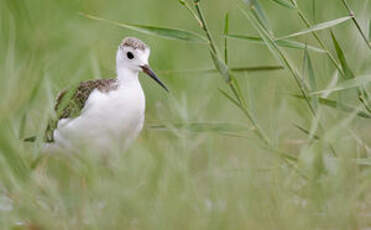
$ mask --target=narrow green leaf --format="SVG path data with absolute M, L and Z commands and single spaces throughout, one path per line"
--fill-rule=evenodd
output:
M 313 18 L 314 24 L 316 21 L 316 4 L 315 0 L 312 0 L 312 6 Z
M 368 39 L 367 38 L 364 32 L 363 32 L 359 22 L 358 21 L 355 15 L 354 14 L 353 10 L 351 9 L 347 1 L 346 0 L 342 0 L 343 3 L 345 7 L 348 11 L 349 15 L 352 15 L 352 20 L 357 29 L 364 41 L 367 45 L 370 50 L 371 48 L 371 46 Z
M 234 72 L 249 72 L 272 71 L 281 70 L 285 68 L 282 66 L 256 66 L 254 67 L 235 67 L 231 68 L 231 71 Z
M 284 0 L 271 0 L 274 2 L 282 6 L 290 9 L 294 9 L 296 7 L 294 6 L 290 3 Z
M 186 8 L 187 11 L 190 12 L 190 13 L 196 20 L 201 27 L 202 25 L 202 23 L 200 19 L 192 9 L 190 5 L 189 5 L 187 1 L 182 0 L 178 0 L 179 3 Z
M 183 30 L 179 29 L 160 27 L 151 26 L 143 25 L 138 25 L 121 23 L 113 21 L 87 14 L 81 13 L 81 15 L 87 18 L 92 20 L 104 22 L 135 31 L 151 35 L 157 36 L 168 39 L 175 40 L 179 40 L 188 42 L 201 43 L 208 43 L 207 39 L 200 35 L 196 33 Z
M 27 113 L 23 113 L 23 116 L 22 116 L 19 128 L 19 132 L 18 137 L 20 140 L 24 138 L 26 124 L 27 118 Z
M 322 30 L 333 27 L 346 21 L 347 21 L 353 17 L 351 16 L 348 16 L 344 17 L 333 20 L 318 24 L 312 26 L 307 29 L 289 35 L 283 36 L 277 39 L 280 40 L 290 38 L 302 35 L 313 32 Z
M 326 51 L 318 47 L 307 45 L 303 43 L 298 42 L 289 40 L 276 40 L 276 44 L 282 47 L 295 48 L 299 49 L 303 49 L 307 48 L 309 50 L 321 53 L 326 53 Z
M 226 36 L 229 32 L 229 15 L 227 12 L 225 15 L 224 36 L 225 34 L 224 39 L 224 60 L 226 64 L 227 66 L 228 64 L 228 38 Z
M 344 53 L 339 44 L 335 36 L 331 30 L 331 36 L 335 49 L 336 53 L 341 65 L 344 72 L 344 75 L 345 79 L 349 79 L 354 78 L 354 75 L 349 66 L 346 60 Z
M 230 72 L 228 66 L 221 60 L 217 54 L 216 54 L 211 50 L 210 49 L 210 53 L 215 66 L 219 73 L 223 76 L 225 81 L 228 82 L 229 82 L 231 78 L 230 77 Z
M 282 66 L 252 66 L 250 67 L 231 67 L 230 70 L 232 72 L 238 73 L 249 72 L 258 72 L 275 71 L 284 69 L 284 67 Z M 199 69 L 179 70 L 173 70 L 159 71 L 159 73 L 164 74 L 183 73 L 187 73 L 191 74 L 198 73 L 217 73 L 218 71 L 217 69 L 213 68 L 206 68 L 204 69 Z
M 355 77 L 349 65 L 346 60 L 344 53 L 339 44 L 333 32 L 331 30 L 331 35 L 333 43 L 334 43 L 335 49 L 336 52 L 344 73 L 344 78 L 350 80 L 355 78 Z M 369 97 L 367 92 L 361 83 L 360 87 L 357 88 L 359 100 L 360 100 L 367 110 L 371 111 L 371 110 L 368 104 Z M 353 85 L 350 81 L 349 85 Z M 347 87 L 348 84 L 349 83 L 345 83 Z
M 354 159 L 354 160 L 358 165 L 367 166 L 371 166 L 371 158 L 357 158 L 359 159 Z
M 271 52 L 277 59 L 281 63 L 289 70 L 296 83 L 307 103 L 314 116 L 315 112 L 313 108 L 307 93 L 308 91 L 302 79 L 303 79 L 297 71 L 291 64 L 285 54 L 280 49 L 269 33 L 264 29 L 256 18 L 250 11 L 246 11 L 242 10 L 242 12 L 252 24 L 259 34 Z
M 290 48 L 301 49 L 305 49 L 307 46 L 308 50 L 309 50 L 321 53 L 326 53 L 326 51 L 320 48 L 313 46 L 307 45 L 303 43 L 289 40 L 275 40 L 275 41 L 278 46 Z M 251 36 L 239 35 L 233 34 L 229 34 L 226 36 L 237 39 L 241 39 L 246 40 L 253 43 L 265 45 L 264 40 L 259 37 Z
M 320 96 L 319 101 L 319 103 L 322 105 L 336 109 L 342 111 L 342 112 L 353 113 L 357 110 L 356 109 L 350 106 L 340 103 L 336 101 L 325 98 L 321 98 Z M 364 118 L 371 119 L 371 115 L 361 111 L 359 111 L 358 113 L 357 111 L 357 116 Z M 299 95 L 292 95 L 295 97 L 299 99 L 304 99 L 303 96 Z
M 227 36 L 232 38 L 241 39 L 256 43 L 261 44 L 261 43 L 264 44 L 263 40 L 259 37 L 251 36 L 244 35 L 232 34 L 228 34 Z
M 308 135 L 311 135 L 311 132 L 303 127 L 295 123 L 292 124 L 298 129 L 304 133 Z M 315 135 L 313 135 L 313 138 L 317 140 L 321 139 L 318 137 L 320 136 Z
M 223 90 L 219 88 L 219 90 L 222 94 L 224 96 L 229 100 L 235 105 L 241 109 L 243 109 L 240 103 L 231 96 L 226 92 Z
M 250 131 L 249 127 L 243 124 L 232 123 L 224 122 L 193 122 L 189 123 L 178 123 L 172 124 L 170 125 L 178 129 L 182 129 L 193 132 L 217 132 L 215 133 L 222 132 L 243 132 Z M 167 126 L 165 125 L 153 125 L 149 127 L 153 128 L 151 129 L 163 130 L 167 130 Z
M 245 0 L 245 3 L 250 7 L 254 9 L 255 9 L 254 12 L 255 15 L 264 28 L 268 30 L 268 31 L 272 31 L 269 25 L 270 25 L 261 5 L 258 0 Z
M 317 86 L 315 77 L 313 67 L 308 50 L 306 48 L 304 51 L 304 76 L 307 75 L 310 85 L 310 89 L 311 91 L 315 91 L 317 90 Z M 317 110 L 318 104 L 318 97 L 316 96 L 312 96 L 311 98 L 312 104 L 315 110 Z
M 312 92 L 311 95 L 315 95 L 323 93 L 330 93 L 338 91 L 340 91 L 353 88 L 358 88 L 363 86 L 370 82 L 371 82 L 371 75 L 363 75 L 355 78 L 344 81 L 337 85 L 336 87 L 328 89 Z

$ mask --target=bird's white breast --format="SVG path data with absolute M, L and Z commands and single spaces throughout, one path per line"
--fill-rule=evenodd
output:
M 145 98 L 139 82 L 133 84 L 121 85 L 115 90 L 105 93 L 101 92 L 96 89 L 91 93 L 82 111 L 80 116 L 70 120 L 60 121 L 54 134 L 56 144 L 67 146 L 84 145 L 84 147 L 94 148 L 100 151 L 103 151 L 108 148 L 118 148 L 125 149 L 137 136 L 143 127 L 145 107 Z

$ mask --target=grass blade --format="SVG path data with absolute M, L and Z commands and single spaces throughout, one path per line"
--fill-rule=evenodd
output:
M 234 72 L 253 72 L 268 71 L 272 71 L 281 70 L 285 68 L 282 66 L 256 66 L 254 67 L 235 67 L 231 68 L 231 71 Z
M 296 7 L 294 6 L 290 3 L 284 0 L 271 0 L 274 2 L 282 6 L 290 9 L 294 9 Z
M 295 37 L 309 33 L 322 30 L 333 27 L 337 25 L 345 22 L 352 18 L 352 16 L 345 16 L 347 17 L 338 18 L 334 20 L 329 21 L 322 23 L 314 25 L 306 29 L 299 32 L 294 33 L 289 35 L 283 36 L 277 39 L 280 40 Z
M 301 49 L 305 49 L 307 46 L 307 49 L 313 51 L 321 53 L 326 53 L 326 51 L 320 48 L 313 46 L 307 45 L 303 43 L 289 40 L 283 39 L 285 40 L 275 40 L 275 41 L 278 46 L 290 48 Z M 242 35 L 230 34 L 229 34 L 226 36 L 237 39 L 241 39 L 246 40 L 253 43 L 265 45 L 264 40 L 259 37 Z
M 249 127 L 243 124 L 232 123 L 226 122 L 192 122 L 188 123 L 178 123 L 172 124 L 170 125 L 178 129 L 181 129 L 193 132 L 217 132 L 215 133 L 224 132 L 230 133 L 237 132 L 245 132 L 250 130 Z M 167 126 L 165 125 L 151 125 L 150 128 L 160 130 L 167 130 Z
M 309 135 L 310 137 L 311 133 L 311 132 L 303 127 L 297 124 L 293 123 L 293 124 L 297 129 L 301 131 L 305 134 Z M 313 137 L 314 139 L 319 140 L 320 138 L 320 137 L 314 134 Z
M 240 103 L 231 96 L 226 92 L 223 90 L 219 88 L 219 90 L 222 94 L 224 96 L 229 100 L 235 105 L 241 109 L 243 109 Z
M 340 91 L 353 88 L 358 88 L 363 86 L 370 82 L 371 82 L 371 75 L 363 75 L 352 79 L 347 80 L 343 82 L 342 82 L 335 87 L 333 88 L 312 92 L 311 95 L 315 95 L 323 93 L 330 93 L 338 91 Z
M 258 0 L 245 0 L 245 3 L 249 5 L 250 7 L 255 9 L 253 12 L 257 19 L 266 30 L 271 31 L 272 31 L 269 25 L 268 20 Z
M 194 6 L 202 24 L 201 28 L 203 29 L 206 35 L 209 42 L 210 53 L 213 61 L 216 68 L 224 78 L 234 95 L 236 99 L 239 102 L 241 110 L 252 123 L 256 129 L 255 130 L 256 133 L 261 139 L 265 144 L 271 146 L 271 143 L 269 139 L 265 134 L 263 130 L 252 116 L 251 113 L 246 104 L 246 102 L 241 91 L 237 80 L 232 76 L 230 71 L 228 67 L 219 57 L 219 53 L 217 47 L 214 42 L 209 30 L 205 19 L 202 12 L 201 8 L 199 4 L 201 0 L 194 0 Z
M 223 77 L 226 82 L 230 82 L 231 78 L 230 77 L 230 72 L 228 66 L 221 60 L 217 54 L 216 54 L 211 50 L 210 49 L 210 53 L 215 66 L 218 71 Z
M 273 65 L 271 66 L 261 66 L 241 67 L 232 67 L 231 66 L 230 71 L 236 73 L 252 72 L 256 72 L 275 71 L 284 69 L 283 66 Z M 197 73 L 216 73 L 220 72 L 216 69 L 214 68 L 206 68 L 204 69 L 199 69 L 179 70 L 173 70 L 159 71 L 159 73 L 164 74 L 183 73 L 188 73 L 192 74 Z
M 310 89 L 311 91 L 315 91 L 317 90 L 317 86 L 315 77 L 313 67 L 308 50 L 306 48 L 304 51 L 304 76 L 307 74 L 309 81 Z M 311 98 L 313 107 L 316 111 L 318 107 L 318 97 L 313 95 Z
M 345 79 L 349 79 L 354 78 L 354 75 L 351 70 L 346 60 L 344 53 L 339 44 L 335 36 L 331 30 L 331 36 L 335 49 L 337 55 L 341 65 L 344 73 L 344 77 Z
M 335 47 L 335 50 L 341 65 L 343 69 L 344 74 L 344 78 L 350 80 L 350 79 L 354 79 L 355 77 L 346 60 L 344 53 L 339 44 L 333 32 L 331 30 L 331 37 Z M 363 84 L 360 84 L 357 90 L 358 92 L 358 96 L 360 101 L 368 111 L 371 111 L 371 109 L 369 105 L 368 104 L 369 97 L 367 92 L 363 86 Z M 354 88 L 352 86 L 348 87 L 348 85 L 352 85 L 352 82 L 347 82 L 349 83 L 345 83 L 346 87 L 350 88 Z
M 316 4 L 315 0 L 312 0 L 312 6 L 313 20 L 315 24 L 316 21 Z
M 352 9 L 350 7 L 347 1 L 346 0 L 342 0 L 343 3 L 345 7 L 348 11 L 349 15 L 353 16 L 352 19 L 352 20 L 354 23 L 361 36 L 367 45 L 370 50 L 371 48 L 371 46 L 369 41 L 366 36 L 363 32 L 359 23 L 357 19 L 354 15 L 354 13 Z
M 302 79 L 298 73 L 291 64 L 284 53 L 279 48 L 276 43 L 271 36 L 260 24 L 258 20 L 256 20 L 256 17 L 249 12 L 251 11 L 246 11 L 242 10 L 242 12 L 252 24 L 258 32 L 266 45 L 274 56 L 289 70 L 293 77 L 298 87 L 306 101 L 312 114 L 315 115 L 315 111 L 313 108 L 308 95 L 308 91 Z
M 179 3 L 187 9 L 187 11 L 191 13 L 191 14 L 196 20 L 201 27 L 202 25 L 202 21 L 201 23 L 200 19 L 193 10 L 192 10 L 187 1 L 183 0 L 178 0 Z
M 225 18 L 224 33 L 224 62 L 225 62 L 227 66 L 228 64 L 228 40 L 226 35 L 229 33 L 229 14 L 227 14 L 229 13 L 225 14 Z
M 357 109 L 347 105 L 341 103 L 330 99 L 320 97 L 319 100 L 319 104 L 336 109 L 340 111 L 350 113 L 354 113 Z M 370 115 L 367 113 L 360 111 L 358 113 L 357 111 L 357 116 L 364 118 L 371 119 L 371 115 Z M 299 95 L 292 95 L 296 98 L 300 99 L 304 99 L 303 96 Z
M 87 14 L 81 13 L 81 15 L 87 18 L 92 20 L 104 22 L 135 31 L 151 35 L 157 36 L 168 39 L 175 40 L 179 40 L 188 42 L 201 43 L 208 43 L 207 39 L 200 35 L 196 33 L 179 29 L 160 27 L 141 25 L 128 24 L 117 22 Z

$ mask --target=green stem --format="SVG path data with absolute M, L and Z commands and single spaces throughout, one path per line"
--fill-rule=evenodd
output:
M 344 79 L 345 75 L 344 71 L 341 67 L 336 61 L 336 60 L 333 55 L 332 55 L 324 44 L 324 43 L 320 38 L 318 34 L 314 31 L 312 33 L 315 38 L 320 45 L 323 50 L 324 50 L 331 61 L 335 66 Z M 291 0 L 291 2 L 295 5 L 295 9 L 296 9 L 299 16 L 308 28 L 312 26 L 309 21 L 304 15 L 302 11 L 299 8 L 295 0 Z M 346 0 L 342 0 L 345 5 L 349 11 L 353 21 L 354 22 L 361 33 L 367 44 L 370 48 L 370 45 L 367 40 L 367 39 L 363 33 L 349 6 L 345 1 Z M 368 106 L 363 99 L 359 101 L 367 108 Z
M 312 34 L 319 44 L 323 50 L 325 50 L 327 55 L 331 61 L 335 66 L 341 75 L 344 76 L 344 73 L 341 67 L 336 61 L 336 60 L 333 56 L 329 51 L 317 33 L 318 32 L 312 31 Z M 308 19 L 307 19 L 303 13 L 299 8 L 295 0 L 291 0 L 292 4 L 294 5 L 298 15 L 307 27 L 309 28 L 312 26 Z
M 360 33 L 363 39 L 366 43 L 369 49 L 371 49 L 371 45 L 368 40 L 366 36 L 363 32 L 354 14 L 354 13 L 350 7 L 346 0 L 342 0 L 343 3 L 345 7 L 348 11 L 350 16 L 352 17 L 352 20 Z
M 202 11 L 199 6 L 199 4 L 200 0 L 194 0 L 195 8 L 199 18 L 200 18 L 201 23 L 201 27 L 204 31 L 210 43 L 211 50 L 217 55 L 219 55 L 219 53 L 216 47 L 212 37 L 208 29 L 208 27 L 204 18 Z
M 182 0 L 178 1 L 187 9 L 196 20 L 201 27 L 202 25 L 202 23 L 200 19 L 192 9 L 190 5 L 189 5 L 187 1 L 180 1 Z
M 236 79 L 233 77 L 229 71 L 229 69 L 227 66 L 228 70 L 229 80 L 227 81 L 226 82 L 230 88 L 233 93 L 234 96 L 237 100 L 240 106 L 241 111 L 244 113 L 251 122 L 256 129 L 255 131 L 257 134 L 263 141 L 266 145 L 271 146 L 273 146 L 272 145 L 269 139 L 265 134 L 262 129 L 255 120 L 251 113 L 250 112 L 247 108 L 247 105 L 238 86 Z M 210 32 L 209 31 L 205 18 L 201 9 L 199 5 L 200 0 L 194 0 L 194 5 L 199 18 L 201 22 L 201 27 L 204 31 L 209 41 L 209 43 L 211 55 L 215 55 L 216 57 L 220 57 L 219 52 L 217 48 Z

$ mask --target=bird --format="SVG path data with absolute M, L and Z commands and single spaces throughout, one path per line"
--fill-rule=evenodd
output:
M 105 152 L 116 150 L 125 151 L 137 137 L 141 131 L 143 127 L 145 116 L 145 96 L 138 76 L 142 71 L 155 81 L 164 89 L 169 92 L 166 86 L 153 71 L 149 65 L 150 47 L 136 37 L 125 37 L 118 47 L 116 54 L 116 78 L 98 79 L 90 80 L 81 82 L 77 85 L 66 90 L 61 91 L 57 96 L 54 108 L 55 112 L 54 116 L 49 120 L 45 131 L 43 152 L 56 152 L 65 151 L 74 152 L 87 149 L 90 151 Z

